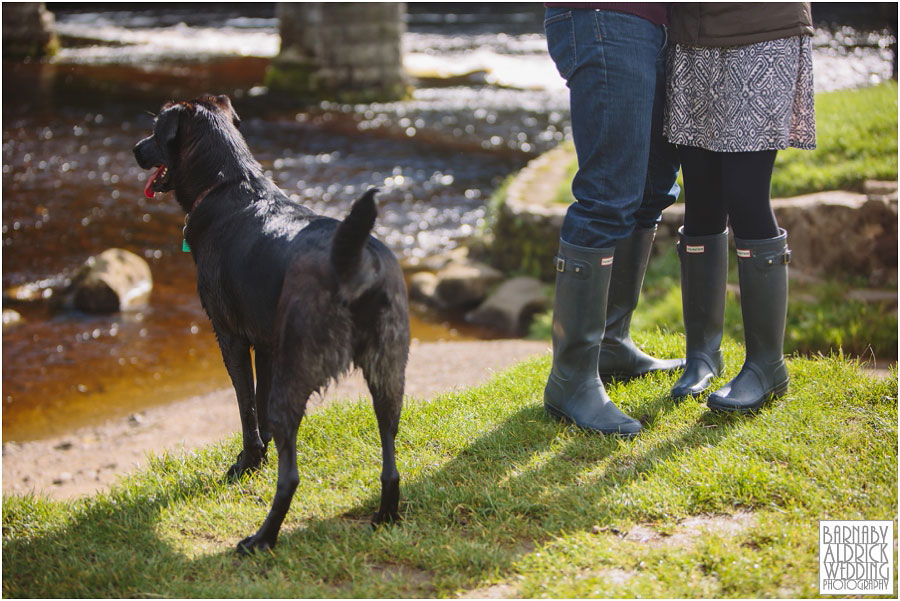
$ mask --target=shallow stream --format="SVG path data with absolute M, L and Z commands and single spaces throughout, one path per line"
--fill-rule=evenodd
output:
M 131 147 L 149 132 L 153 113 L 164 100 L 185 98 L 208 91 L 229 93 L 243 119 L 242 132 L 263 167 L 296 200 L 326 215 L 340 217 L 353 199 L 370 186 L 382 188 L 377 235 L 405 259 L 448 252 L 484 224 L 487 200 L 506 176 L 566 138 L 568 125 L 567 92 L 546 54 L 539 7 L 507 4 L 499 13 L 447 14 L 411 5 L 403 57 L 409 69 L 438 76 L 471 74 L 450 86 L 430 78 L 405 102 L 355 106 L 324 104 L 301 111 L 264 105 L 260 87 L 267 62 L 278 50 L 277 21 L 270 6 L 233 5 L 202 14 L 187 10 L 60 12 L 55 15 L 65 48 L 47 64 L 3 61 L 3 151 L 2 280 L 4 290 L 24 285 L 38 291 L 60 285 L 88 257 L 110 247 L 126 248 L 147 259 L 155 283 L 149 306 L 140 311 L 101 316 L 51 311 L 46 303 L 3 303 L 23 314 L 23 324 L 3 329 L 3 440 L 24 440 L 49 436 L 70 428 L 228 386 L 211 328 L 196 296 L 194 263 L 181 249 L 182 214 L 169 195 L 147 200 L 141 193 L 148 175 L 134 163 Z M 883 32 L 870 35 L 851 30 L 817 33 L 817 60 L 823 65 L 820 88 L 868 84 L 890 76 L 891 58 Z M 489 337 L 488 333 L 426 315 L 415 315 L 412 335 L 420 340 Z

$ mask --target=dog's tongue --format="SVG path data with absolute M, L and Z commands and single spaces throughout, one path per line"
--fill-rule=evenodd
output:
M 152 190 L 152 186 L 155 181 L 160 175 L 165 168 L 165 165 L 161 165 L 154 174 L 146 183 L 144 193 L 147 198 L 154 198 L 155 194 L 156 193 Z

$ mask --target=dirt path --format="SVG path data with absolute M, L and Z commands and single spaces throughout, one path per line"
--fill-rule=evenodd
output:
M 120 476 L 145 465 L 147 453 L 159 454 L 163 451 L 182 453 L 216 442 L 240 430 L 239 418 L 233 391 L 229 389 L 152 409 L 98 426 L 82 428 L 63 436 L 37 441 L 3 444 L 2 487 L 4 493 L 24 493 L 32 490 L 59 499 L 73 498 L 106 488 Z M 519 340 L 417 343 L 412 346 L 407 373 L 407 395 L 417 398 L 430 398 L 439 393 L 465 388 L 485 382 L 494 374 L 527 357 L 549 352 L 549 343 Z M 355 399 L 368 393 L 359 373 L 353 373 L 310 405 L 311 411 L 337 399 Z

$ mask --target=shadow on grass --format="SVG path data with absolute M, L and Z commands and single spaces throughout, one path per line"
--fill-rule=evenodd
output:
M 6 519 L 4 522 L 3 561 L 4 566 L 3 597 L 74 597 L 119 596 L 129 591 L 132 596 L 141 594 L 140 589 L 119 587 L 115 583 L 115 575 L 107 572 L 106 568 L 130 561 L 139 562 L 152 570 L 156 564 L 183 563 L 183 559 L 155 536 L 155 527 L 161 513 L 173 504 L 187 501 L 209 490 L 211 482 L 206 474 L 197 473 L 169 488 L 135 491 L 126 495 L 121 487 L 71 506 L 73 510 L 64 525 L 40 534 L 17 532 L 17 536 L 8 536 Z M 30 496 L 18 502 L 37 506 L 39 502 Z M 34 519 L 39 522 L 40 516 L 35 514 Z
M 633 442 L 597 436 L 552 421 L 537 402 L 513 411 L 497 425 L 450 454 L 454 457 L 402 484 L 402 524 L 372 530 L 367 520 L 379 503 L 377 491 L 347 511 L 305 521 L 302 526 L 284 528 L 275 552 L 240 560 L 232 548 L 248 532 L 236 532 L 223 551 L 221 538 L 202 533 L 204 526 L 188 523 L 201 517 L 187 510 L 181 530 L 190 543 L 206 536 L 211 552 L 191 557 L 157 532 L 164 514 L 199 497 L 237 496 L 241 492 L 222 492 L 221 474 L 191 472 L 192 463 L 182 468 L 186 474 L 161 472 L 167 481 L 145 483 L 135 489 L 121 488 L 74 506 L 64 525 L 39 533 L 18 532 L 8 537 L 4 523 L 3 563 L 5 568 L 4 597 L 74 596 L 369 596 L 431 596 L 451 594 L 512 570 L 522 556 L 560 535 L 629 520 L 628 496 L 621 492 L 637 485 L 659 464 L 693 447 L 717 445 L 741 421 L 702 416 L 679 425 L 680 429 L 669 435 L 656 435 L 653 427 L 678 407 L 664 395 L 639 403 L 635 413 L 649 416 L 647 432 Z M 229 502 L 253 503 L 260 523 L 271 499 L 246 496 Z M 304 497 L 296 496 L 291 513 L 303 511 Z M 377 489 L 377 466 L 372 464 L 372 490 Z M 256 482 L 270 496 L 273 482 Z M 495 385 L 496 394 L 504 394 L 503 385 Z M 400 454 L 417 453 L 407 446 Z
M 453 594 L 510 571 L 523 556 L 557 537 L 577 531 L 589 531 L 595 526 L 629 522 L 630 508 L 621 506 L 620 491 L 639 484 L 659 463 L 698 446 L 714 446 L 744 421 L 703 414 L 672 437 L 650 437 L 635 448 L 634 442 L 602 437 L 560 424 L 547 417 L 541 405 L 533 404 L 515 411 L 494 428 L 475 439 L 438 470 L 407 482 L 403 488 L 402 525 L 377 531 L 378 544 L 366 550 L 370 566 L 400 564 L 427 574 L 428 584 L 403 593 Z M 336 534 L 348 538 L 334 543 L 349 548 L 361 529 L 369 529 L 367 519 L 377 506 L 378 496 L 374 495 L 344 513 L 283 534 L 279 542 L 281 554 L 302 550 L 309 541 Z M 646 402 L 639 408 L 659 420 L 674 405 L 665 395 Z M 351 597 L 360 592 L 351 583 L 341 591 Z M 362 570 L 356 575 L 364 579 L 369 572 Z

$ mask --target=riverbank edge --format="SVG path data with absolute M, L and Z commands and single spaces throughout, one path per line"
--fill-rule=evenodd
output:
M 83 427 L 51 438 L 22 442 L 4 442 L 2 449 L 2 494 L 39 494 L 58 500 L 72 499 L 108 489 L 122 476 L 147 466 L 147 456 L 167 453 L 182 455 L 237 434 L 241 430 L 233 389 L 225 388 L 214 392 L 181 400 L 93 426 Z M 407 374 L 406 400 L 429 400 L 438 395 L 475 386 L 526 358 L 550 352 L 549 342 L 517 339 L 484 341 L 449 341 L 412 343 Z M 369 395 L 359 371 L 354 371 L 324 393 L 311 398 L 306 411 L 314 412 L 332 403 L 353 401 Z

